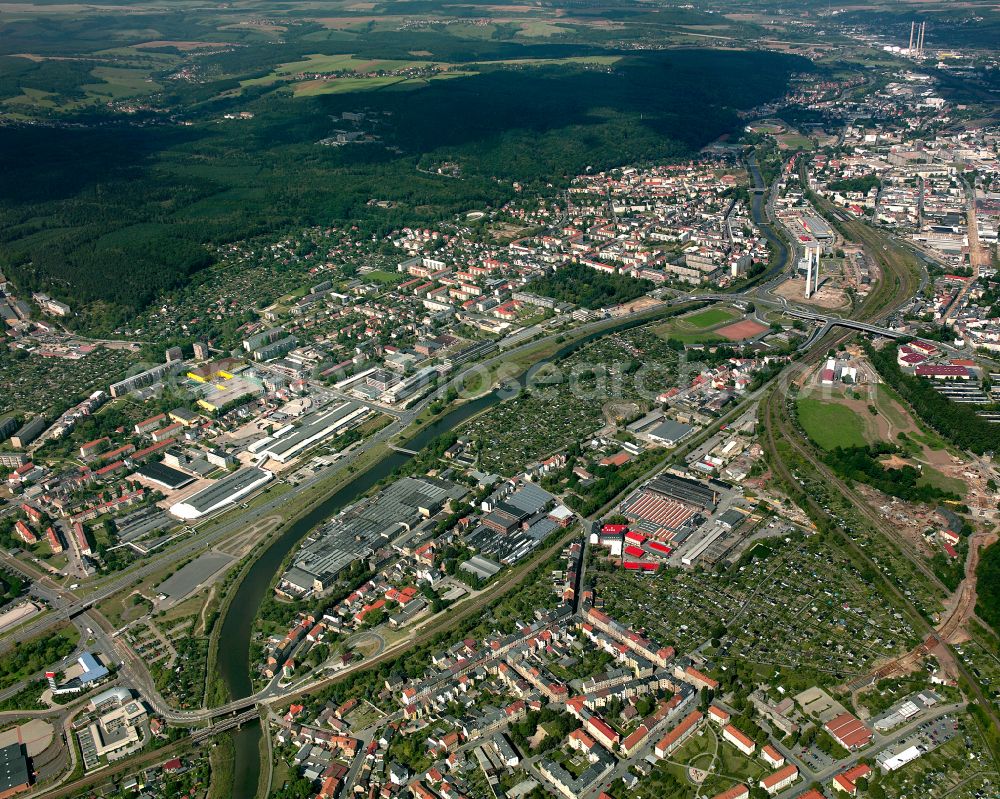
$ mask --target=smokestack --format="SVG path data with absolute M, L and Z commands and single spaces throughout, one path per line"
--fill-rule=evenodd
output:
M 926 21 L 921 23 L 918 50 L 919 57 L 923 57 L 924 51 L 924 41 L 925 37 Z
M 915 21 L 911 21 L 911 27 L 910 36 L 909 40 L 908 53 L 912 55 L 913 51 L 914 44 L 915 28 Z

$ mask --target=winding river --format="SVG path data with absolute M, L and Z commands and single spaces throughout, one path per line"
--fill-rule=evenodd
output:
M 414 456 L 392 451 L 341 489 L 336 491 L 286 528 L 251 566 L 240 584 L 223 620 L 219 638 L 217 666 L 232 698 L 246 697 L 253 693 L 250 675 L 251 664 L 249 658 L 252 629 L 257 611 L 287 556 L 309 532 L 347 505 L 355 501 L 383 479 L 391 475 Z M 235 768 L 233 796 L 242 798 L 255 796 L 261 776 L 260 746 L 262 732 L 258 721 L 244 726 L 235 733 Z M 420 451 L 437 437 L 453 430 L 473 416 L 503 400 L 507 394 L 494 390 L 451 411 L 421 431 L 404 445 L 407 450 Z M 635 327 L 680 311 L 665 308 L 662 314 L 625 318 L 620 322 L 590 333 L 565 345 L 548 358 L 539 361 L 539 365 L 558 361 L 590 342 L 606 335 Z M 522 386 L 527 376 L 521 375 Z
M 287 556 L 309 532 L 347 505 L 357 500 L 383 479 L 393 474 L 414 456 L 393 450 L 341 489 L 337 490 L 285 529 L 252 565 L 237 590 L 220 630 L 218 668 L 232 698 L 248 697 L 253 691 L 250 675 L 251 664 L 249 657 L 252 630 L 257 611 Z M 235 732 L 235 756 L 234 797 L 251 797 L 255 795 L 261 775 L 261 723 L 256 721 Z M 439 436 L 450 432 L 473 416 L 502 401 L 507 396 L 498 389 L 458 407 L 421 431 L 404 445 L 407 450 L 419 451 Z M 778 258 L 764 279 L 769 280 L 783 271 L 789 258 L 788 246 L 768 222 L 764 212 L 767 196 L 765 192 L 753 192 L 751 196 L 752 218 L 778 253 Z M 556 362 L 585 345 L 603 336 L 648 323 L 658 315 L 637 317 L 629 317 L 568 343 L 537 365 Z M 763 189 L 766 185 L 752 156 L 747 162 L 755 184 Z M 662 317 L 678 312 L 673 309 L 663 309 Z M 522 386 L 527 377 L 521 375 Z

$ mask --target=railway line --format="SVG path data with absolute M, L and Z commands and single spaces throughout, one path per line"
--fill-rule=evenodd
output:
M 937 654 L 952 671 L 964 680 L 977 703 L 994 726 L 1000 728 L 997 712 L 974 677 L 949 648 L 952 639 L 960 630 L 975 601 L 975 592 L 967 576 L 959 588 L 955 600 L 936 626 L 932 625 L 900 587 L 894 584 L 873 559 L 815 498 L 804 491 L 799 500 L 812 520 L 826 520 L 856 559 L 870 567 L 884 590 L 907 614 L 923 639 L 919 645 L 865 677 L 855 678 L 855 690 L 918 662 L 930 652 Z M 793 487 L 801 483 L 782 456 L 782 445 L 787 447 L 855 508 L 867 522 L 938 588 L 943 587 L 939 579 L 929 573 L 929 568 L 910 552 L 855 492 L 834 476 L 803 440 L 789 409 L 786 390 L 794 376 L 786 371 L 762 400 L 760 414 L 763 424 L 763 443 L 771 469 L 786 486 Z M 862 223 L 859 230 L 851 229 L 868 252 L 876 257 L 883 272 L 879 285 L 859 310 L 858 321 L 877 322 L 890 315 L 919 289 L 922 280 L 906 266 L 908 252 Z M 796 373 L 800 375 L 820 362 L 828 350 L 845 342 L 854 333 L 831 331 L 816 342 L 797 363 Z

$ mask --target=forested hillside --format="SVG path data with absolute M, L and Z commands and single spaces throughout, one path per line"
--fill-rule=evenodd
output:
M 34 113 L 59 119 L 58 125 L 0 126 L 0 267 L 24 290 L 43 290 L 70 303 L 78 313 L 70 323 L 93 332 L 109 332 L 213 260 L 213 245 L 267 233 L 280 233 L 308 225 L 351 220 L 368 233 L 383 234 L 402 225 L 429 223 L 447 213 L 498 205 L 515 195 L 514 180 L 543 195 L 585 168 L 688 155 L 740 124 L 735 112 L 783 94 L 793 71 L 812 68 L 804 58 L 766 52 L 698 50 L 643 52 L 608 50 L 594 31 L 543 43 L 506 42 L 502 25 L 491 39 L 463 38 L 440 31 L 375 30 L 345 39 L 309 21 L 288 28 L 280 47 L 265 46 L 239 31 L 238 46 L 181 57 L 170 47 L 130 50 L 128 70 L 91 69 L 92 63 L 0 58 L 0 101 L 35 105 Z M 266 77 L 278 64 L 316 50 L 322 34 L 327 52 L 353 52 L 367 58 L 442 58 L 457 66 L 447 80 L 411 81 L 402 86 L 302 94 Z M 364 109 L 373 143 L 334 148 L 317 144 L 337 130 L 343 112 Z M 150 90 L 150 105 L 125 116 L 110 114 L 101 105 L 102 92 L 124 97 Z M 47 28 L 32 31 L 15 21 L 4 30 L 26 51 L 33 34 L 39 49 L 58 47 Z M 148 18 L 166 35 L 210 35 L 168 15 Z M 445 159 L 461 164 L 462 178 L 453 181 L 421 170 Z M 116 20 L 106 33 L 80 28 L 80 43 L 129 35 Z M 176 81 L 178 64 L 197 73 L 199 80 Z M 235 111 L 254 115 L 233 123 L 222 118 Z

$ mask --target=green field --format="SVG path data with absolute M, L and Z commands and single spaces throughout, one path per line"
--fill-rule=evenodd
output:
M 396 272 L 389 272 L 381 270 L 376 270 L 366 273 L 361 276 L 362 280 L 383 284 L 393 284 L 401 282 L 407 276 L 402 273 Z
M 864 426 L 862 420 L 847 406 L 834 402 L 830 402 L 803 396 L 797 400 L 797 409 L 799 421 L 811 440 L 824 449 L 829 450 L 840 447 L 866 446 L 868 443 L 864 435 Z
M 735 320 L 740 314 L 732 309 L 717 307 L 713 307 L 682 318 L 678 321 L 681 325 L 685 324 L 703 330 Z
M 922 465 L 922 476 L 917 485 L 929 485 L 940 489 L 946 491 L 952 492 L 960 496 L 965 496 L 967 491 L 967 487 L 964 481 L 958 478 L 949 477 L 932 466 L 926 465 Z
M 241 86 L 248 87 L 274 84 L 303 73 L 327 73 L 348 72 L 358 74 L 382 71 L 387 72 L 413 68 L 436 67 L 447 67 L 444 63 L 424 60 L 369 59 L 357 58 L 351 54 L 335 54 L 331 55 L 311 54 L 304 59 L 279 65 L 268 75 L 241 81 Z M 374 77 L 370 80 L 380 80 L 384 77 Z M 395 80 L 401 80 L 401 76 L 396 76 Z
M 149 74 L 147 70 L 109 67 L 95 67 L 91 74 L 102 82 L 84 84 L 81 88 L 97 98 L 109 97 L 113 99 L 117 99 L 153 93 L 162 89 L 160 85 L 149 79 Z
M 709 331 L 701 332 L 690 332 L 678 331 L 669 324 L 657 329 L 656 333 L 665 339 L 679 341 L 686 345 L 693 345 L 722 343 L 727 340 Z
M 715 328 L 735 321 L 741 317 L 741 313 L 736 309 L 720 306 L 713 306 L 673 320 L 654 328 L 655 333 L 662 338 L 679 341 L 686 345 L 723 343 L 726 339 L 714 332 Z
M 815 148 L 812 140 L 800 134 L 793 133 L 778 135 L 776 138 L 779 143 L 789 149 L 796 150 L 796 149 L 811 150 Z

